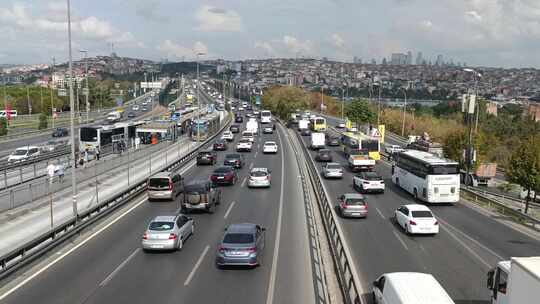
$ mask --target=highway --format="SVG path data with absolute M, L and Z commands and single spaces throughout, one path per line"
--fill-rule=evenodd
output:
M 540 238 L 517 231 L 498 220 L 504 218 L 497 215 L 489 214 L 477 207 L 463 201 L 454 205 L 430 206 L 440 223 L 441 231 L 437 236 L 408 236 L 392 220 L 394 210 L 403 204 L 414 203 L 412 196 L 394 185 L 391 180 L 391 167 L 386 161 L 380 161 L 375 170 L 385 179 L 386 189 L 384 194 L 367 194 L 369 214 L 366 219 L 340 219 L 339 223 L 342 227 L 362 281 L 364 295 L 371 300 L 367 295 L 371 290 L 371 283 L 383 273 L 405 271 L 427 272 L 433 274 L 458 304 L 473 303 L 488 303 L 489 295 L 486 287 L 486 272 L 499 261 L 514 256 L 535 256 L 540 252 Z M 345 157 L 339 147 L 332 147 L 334 160 L 345 167 L 343 180 L 323 180 L 329 198 L 336 204 L 336 198 L 343 193 L 357 193 L 352 187 L 353 174 L 348 170 Z M 308 144 L 311 137 L 303 137 L 304 142 Z
M 175 213 L 181 196 L 173 202 L 148 202 L 144 194 L 124 209 L 124 213 L 111 218 L 106 226 L 99 227 L 78 239 L 75 249 L 61 248 L 52 254 L 49 260 L 37 266 L 32 272 L 42 270 L 37 275 L 27 274 L 25 281 L 13 281 L 0 290 L 0 303 L 30 303 L 39 299 L 39 303 L 266 303 L 317 303 L 313 277 L 303 196 L 298 177 L 299 172 L 294 154 L 289 145 L 282 129 L 278 127 L 274 135 L 261 135 L 256 140 L 253 152 L 245 154 L 246 166 L 239 171 L 239 181 L 235 186 L 223 187 L 222 203 L 213 214 L 196 213 L 191 215 L 195 221 L 195 234 L 188 239 L 181 251 L 162 253 L 145 253 L 140 249 L 141 237 L 149 220 L 154 216 Z M 253 222 L 266 227 L 266 244 L 262 266 L 254 269 L 235 269 L 219 270 L 214 263 L 216 247 L 226 225 L 238 222 Z M 245 182 L 250 167 L 267 166 L 272 172 L 272 187 L 268 189 L 249 189 Z M 206 179 L 216 166 L 205 166 L 197 167 L 190 163 L 184 175 L 186 180 Z M 281 149 L 277 155 L 262 155 L 262 144 L 264 140 L 275 140 Z M 219 164 L 227 152 L 219 152 Z M 230 152 L 235 145 L 229 145 Z

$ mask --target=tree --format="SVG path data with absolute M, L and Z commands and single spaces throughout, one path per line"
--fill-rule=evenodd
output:
M 46 114 L 45 113 L 41 113 L 39 116 L 39 121 L 38 128 L 39 130 L 46 129 L 48 125 L 48 119 Z
M 463 149 L 465 149 L 467 144 L 467 134 L 463 130 L 459 130 L 452 133 L 444 139 L 443 145 L 443 149 L 445 157 L 454 160 L 458 160 L 461 168 L 465 168 L 465 162 L 463 161 L 462 154 Z
M 530 195 L 531 191 L 540 188 L 540 138 L 531 137 L 527 140 L 522 142 L 519 146 L 513 153 L 510 159 L 509 165 L 506 172 L 506 175 L 509 181 L 517 184 L 524 188 L 527 192 L 527 196 L 525 204 L 525 213 L 528 213 Z
M 371 110 L 369 105 L 366 101 L 356 100 L 348 104 L 345 111 L 346 115 L 351 121 L 355 122 L 358 126 L 362 123 L 373 123 L 376 117 L 375 113 Z
M 7 119 L 5 117 L 1 117 L 0 120 L 0 136 L 2 136 L 7 135 L 8 131 L 8 127 L 7 129 L 8 124 L 7 123 Z
M 305 91 L 299 88 L 290 86 L 278 86 L 265 90 L 262 99 L 262 107 L 269 110 L 273 113 L 283 119 L 288 119 L 292 113 L 298 109 L 302 110 L 307 108 L 309 104 L 309 94 Z

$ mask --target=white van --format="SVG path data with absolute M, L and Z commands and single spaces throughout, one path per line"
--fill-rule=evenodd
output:
M 430 274 L 410 272 L 385 273 L 377 279 L 373 284 L 373 302 L 379 304 L 455 304 L 448 294 L 435 278 Z

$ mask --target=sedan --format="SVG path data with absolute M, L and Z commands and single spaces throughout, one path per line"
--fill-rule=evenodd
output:
M 325 178 L 329 179 L 330 178 L 336 178 L 341 179 L 343 176 L 343 169 L 340 163 L 327 163 L 322 165 L 322 174 Z
M 210 180 L 215 184 L 224 184 L 233 185 L 237 183 L 238 177 L 235 170 L 232 167 L 228 166 L 223 166 L 223 167 L 216 168 L 212 174 L 211 173 Z
M 347 193 L 338 197 L 338 204 L 337 206 L 341 216 L 344 217 L 363 217 L 363 218 L 367 217 L 368 211 L 368 205 L 365 199 L 361 194 L 351 193 Z
M 278 145 L 273 141 L 266 141 L 263 146 L 263 153 L 271 153 L 276 154 L 278 151 Z
M 67 128 L 59 127 L 54 130 L 52 134 L 52 137 L 63 137 L 68 135 L 68 130 Z
M 315 157 L 317 161 L 322 162 L 332 162 L 333 158 L 332 155 L 331 150 L 326 149 L 322 149 L 318 151 L 316 157 Z
M 250 172 L 249 178 L 248 181 L 248 187 L 270 187 L 271 185 L 271 173 L 269 169 L 267 168 L 253 168 Z
M 238 123 L 242 123 L 243 121 L 243 117 L 238 115 L 238 116 L 235 117 L 235 122 Z
M 237 152 L 251 152 L 252 150 L 252 143 L 249 139 L 245 138 L 242 138 L 238 143 L 236 147 Z
M 194 223 L 193 219 L 182 214 L 169 216 L 157 216 L 151 221 L 142 237 L 142 246 L 143 250 L 177 250 L 182 249 L 185 241 L 188 237 L 194 233 Z
M 384 193 L 385 189 L 385 184 L 383 178 L 375 172 L 361 172 L 353 177 L 353 188 L 362 193 L 375 192 Z
M 232 142 L 234 139 L 234 134 L 230 131 L 225 131 L 222 136 L 221 139 L 225 140 L 229 142 Z
M 242 155 L 240 154 L 227 154 L 225 157 L 224 161 L 224 165 L 227 166 L 232 166 L 233 168 L 240 169 L 243 167 L 244 163 L 244 159 Z
M 232 133 L 239 133 L 240 131 L 240 126 L 238 125 L 231 125 L 229 129 Z
M 216 254 L 216 263 L 220 268 L 226 266 L 248 266 L 253 267 L 261 265 L 265 246 L 265 231 L 266 229 L 256 224 L 248 223 L 242 223 L 240 224 L 230 224 L 225 230 L 224 236 L 218 246 Z
M 224 140 L 217 140 L 213 145 L 213 150 L 216 151 L 226 151 L 228 148 L 227 142 Z
M 133 111 L 138 111 L 140 109 L 139 105 L 133 105 L 132 108 Z
M 327 137 L 326 135 L 326 145 L 329 146 L 338 146 L 340 145 L 340 141 L 339 137 L 333 136 L 328 135 Z
M 310 136 L 311 134 L 311 130 L 309 129 L 302 129 L 300 133 L 302 137 L 303 136 Z
M 128 118 L 132 118 L 136 117 L 136 114 L 133 112 L 129 112 L 127 116 Z
M 410 204 L 408 205 L 404 205 L 398 208 L 395 212 L 395 219 L 398 225 L 399 225 L 404 229 L 407 234 L 437 234 L 439 231 L 439 227 L 437 219 L 434 216 L 431 211 L 427 206 L 418 204 Z
M 274 127 L 272 126 L 265 126 L 263 129 L 263 134 L 273 134 L 274 130 Z
M 341 122 L 337 124 L 336 127 L 336 128 L 340 129 L 344 129 L 346 127 L 345 123 Z

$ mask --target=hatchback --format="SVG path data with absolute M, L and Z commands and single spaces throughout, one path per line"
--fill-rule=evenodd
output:
M 240 126 L 238 125 L 231 125 L 229 129 L 232 133 L 239 133 L 240 131 Z
M 375 172 L 361 172 L 353 177 L 353 187 L 360 192 L 363 193 L 373 192 L 384 193 L 385 189 L 385 184 L 383 178 Z
M 167 216 L 157 216 L 151 221 L 142 237 L 142 247 L 144 251 L 153 250 L 178 250 L 183 248 L 184 241 L 191 235 L 194 233 L 194 223 L 193 219 L 182 214 L 177 215 Z
M 329 146 L 338 146 L 340 145 L 340 141 L 339 137 L 334 136 L 330 135 L 327 135 L 326 138 L 326 145 Z
M 8 162 L 11 162 L 24 161 L 28 159 L 40 156 L 41 152 L 40 148 L 35 146 L 24 146 L 26 147 L 21 147 L 16 149 L 8 158 Z
M 68 130 L 67 128 L 59 127 L 55 129 L 52 134 L 52 137 L 63 137 L 68 135 Z
M 267 168 L 254 168 L 250 171 L 250 175 L 248 181 L 248 187 L 270 187 L 271 185 L 271 173 L 269 169 Z
M 248 223 L 241 223 L 239 224 L 231 224 L 226 228 L 222 239 L 218 246 L 216 256 L 216 263 L 218 267 L 229 266 L 257 266 L 262 264 L 263 255 L 265 246 L 265 231 L 266 229 L 256 224 Z
M 227 154 L 225 157 L 224 161 L 224 165 L 228 166 L 232 166 L 234 168 L 239 169 L 243 167 L 244 163 L 244 157 L 240 154 Z
M 263 153 L 278 153 L 278 145 L 273 141 L 266 141 L 263 146 Z
M 320 162 L 331 162 L 333 159 L 332 155 L 331 150 L 326 149 L 322 149 L 318 151 L 316 156 L 316 160 Z
M 365 199 L 361 194 L 351 193 L 347 193 L 338 197 L 338 204 L 337 206 L 342 217 L 367 217 L 368 211 L 368 205 Z
M 213 150 L 216 151 L 226 151 L 228 147 L 227 142 L 224 140 L 217 140 L 213 145 Z
M 322 165 L 322 175 L 326 178 L 337 178 L 341 179 L 343 176 L 343 169 L 340 163 L 327 163 Z
M 173 200 L 177 196 L 183 191 L 183 177 L 179 173 L 173 172 L 166 172 L 160 172 L 149 178 L 148 181 L 147 192 L 149 201 L 156 199 L 164 199 Z
M 235 122 L 238 123 L 242 123 L 243 121 L 243 117 L 239 115 L 238 114 L 235 118 Z
M 205 150 L 199 152 L 196 159 L 196 164 L 199 165 L 214 165 L 217 161 L 217 154 L 213 151 L 209 150 Z
M 224 166 L 216 169 L 214 171 L 210 176 L 210 180 L 215 184 L 225 184 L 232 185 L 236 184 L 238 178 L 236 172 L 232 167 L 228 166 Z

